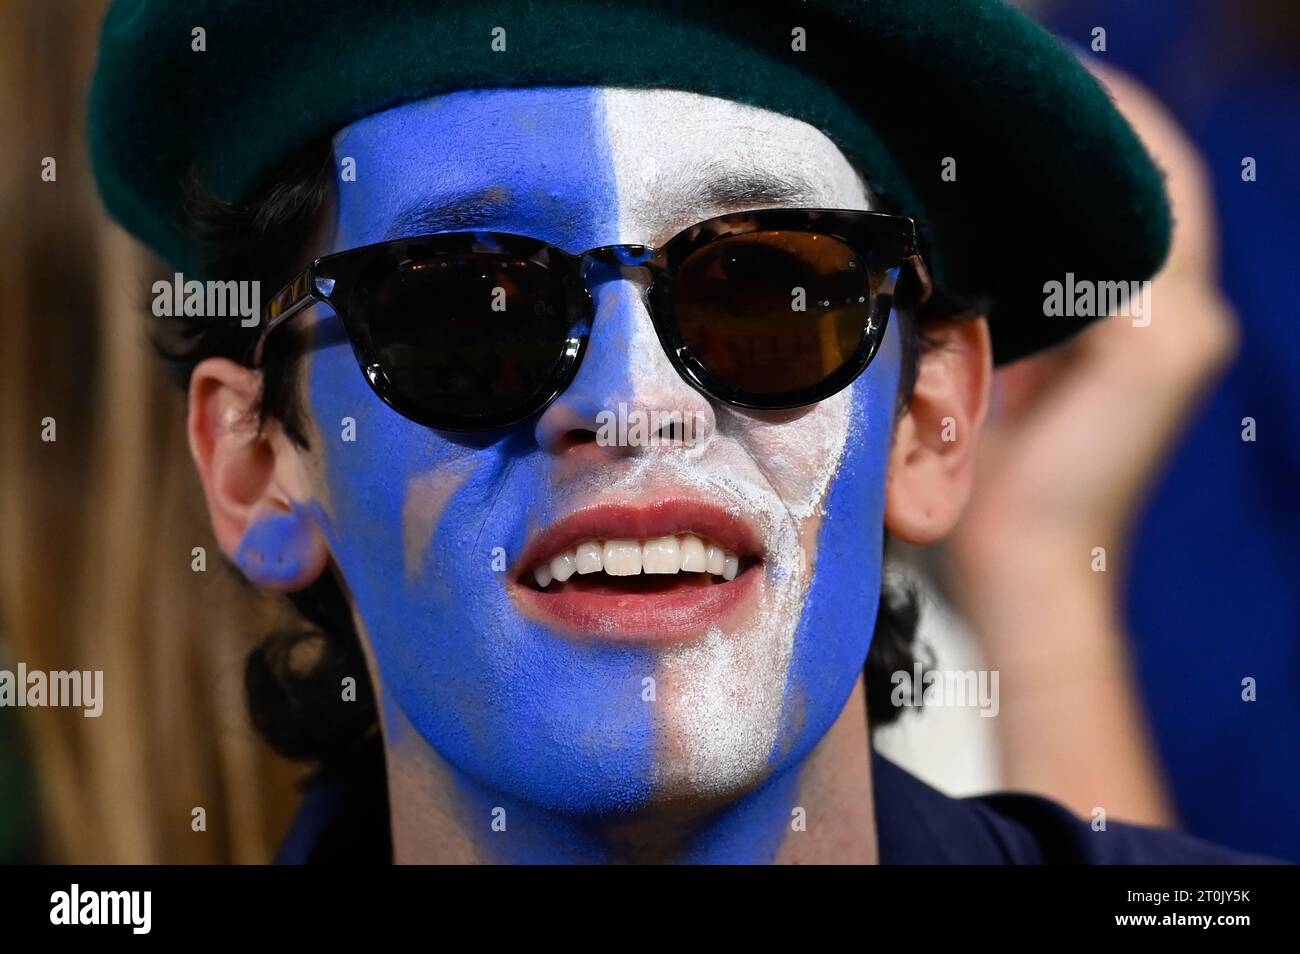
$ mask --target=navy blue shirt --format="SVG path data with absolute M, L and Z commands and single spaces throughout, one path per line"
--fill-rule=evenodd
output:
M 880 864 L 1223 864 L 1268 862 L 1264 859 L 1241 855 L 1178 832 L 1151 829 L 1110 821 L 1104 831 L 1097 831 L 1059 805 L 1044 798 L 1019 794 L 999 794 L 958 800 L 940 793 L 878 754 L 873 754 L 873 780 Z M 392 861 L 387 799 L 382 784 L 364 788 L 353 780 L 324 780 L 309 789 L 277 856 L 276 863 L 386 863 Z M 382 779 L 382 764 L 376 774 L 373 764 L 365 774 Z

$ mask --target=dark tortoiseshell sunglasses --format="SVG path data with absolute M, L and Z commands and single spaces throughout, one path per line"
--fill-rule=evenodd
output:
M 251 360 L 259 366 L 267 338 L 307 306 L 326 301 L 342 320 L 361 371 L 377 395 L 399 413 L 427 427 L 453 431 L 484 431 L 507 427 L 540 412 L 570 385 L 585 354 L 595 315 L 593 289 L 612 278 L 638 281 L 660 342 L 674 368 L 690 385 L 711 398 L 746 409 L 790 409 L 818 402 L 847 387 L 870 364 L 883 338 L 900 274 L 910 273 L 920 296 L 930 288 L 910 217 L 847 210 L 773 209 L 723 215 L 689 227 L 658 248 L 613 244 L 574 255 L 536 238 L 488 231 L 445 232 L 370 245 L 319 258 L 269 301 Z

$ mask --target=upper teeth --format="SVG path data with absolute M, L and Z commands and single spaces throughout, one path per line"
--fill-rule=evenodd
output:
M 721 576 L 730 582 L 738 573 L 739 557 L 694 534 L 686 533 L 642 540 L 626 539 L 592 540 L 585 541 L 535 566 L 533 572 L 537 584 L 544 588 L 554 581 L 564 582 L 575 573 L 581 575 L 602 571 L 611 576 L 628 576 L 642 574 L 674 574 L 680 572 L 706 573 Z

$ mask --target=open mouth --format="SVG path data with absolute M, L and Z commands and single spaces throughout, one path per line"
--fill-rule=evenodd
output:
M 533 581 L 540 590 L 557 591 L 572 579 L 573 588 L 588 591 L 660 591 L 683 585 L 709 585 L 716 581 L 733 581 L 739 573 L 739 555 L 690 532 L 642 540 L 586 540 L 536 564 L 532 570 Z
M 568 633 L 642 638 L 655 641 L 700 635 L 738 609 L 759 583 L 762 549 L 756 533 L 746 522 L 714 505 L 691 500 L 669 499 L 642 506 L 604 505 L 583 509 L 550 527 L 531 542 L 515 565 L 515 594 L 525 614 Z

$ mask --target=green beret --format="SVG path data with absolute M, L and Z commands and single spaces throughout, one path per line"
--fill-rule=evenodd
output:
M 803 119 L 834 139 L 891 207 L 918 220 L 925 256 L 939 286 L 954 294 L 988 299 L 996 360 L 1005 361 L 1037 350 L 1076 332 L 1089 318 L 1044 315 L 1046 282 L 1135 281 L 1151 277 L 1166 256 L 1172 227 L 1160 175 L 1101 87 L 1058 40 L 999 0 L 799 0 L 721 5 L 697 0 L 531 2 L 527 0 L 188 0 L 116 0 L 107 14 L 90 98 L 89 139 L 98 184 L 110 213 L 169 262 L 197 275 L 196 252 L 181 213 L 183 179 L 193 168 L 227 202 L 243 199 L 295 149 L 370 113 L 413 99 L 466 88 L 593 85 L 679 88 L 736 100 Z M 195 28 L 203 28 L 203 51 L 196 51 Z

